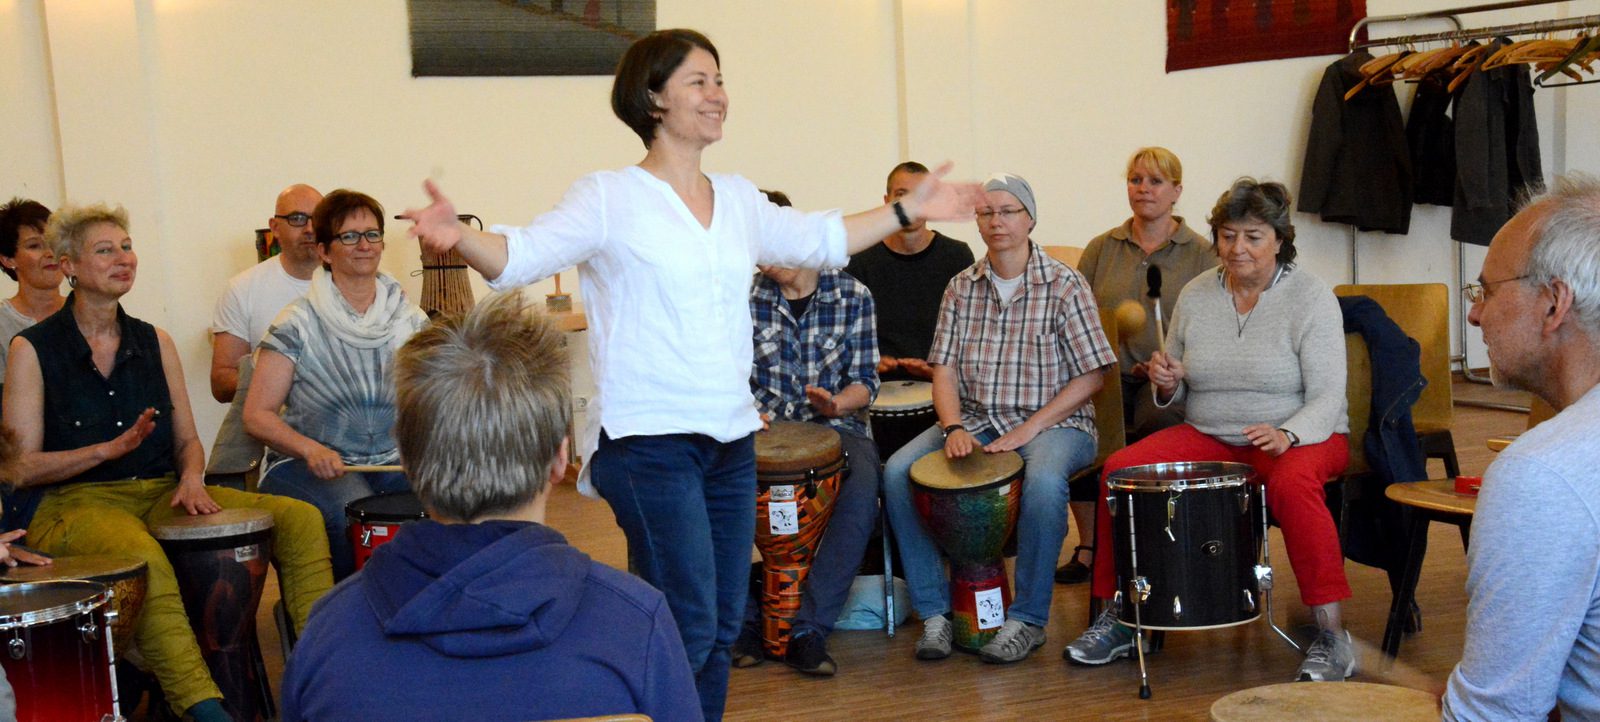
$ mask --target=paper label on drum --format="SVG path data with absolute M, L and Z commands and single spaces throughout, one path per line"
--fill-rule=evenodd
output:
M 257 559 L 260 555 L 260 545 L 255 544 L 240 547 L 236 547 L 234 551 L 235 561 L 239 563 L 243 563 Z
M 1002 588 L 993 588 L 975 591 L 977 625 L 979 630 L 985 630 L 999 628 L 1004 624 L 1005 614 Z
M 370 529 L 371 536 L 379 536 L 386 537 L 390 535 L 390 529 L 386 526 L 375 526 Z
M 774 501 L 768 504 L 768 518 L 770 533 L 774 535 L 786 535 L 798 533 L 798 511 L 796 502 L 791 501 L 783 502 Z
M 770 487 L 769 492 L 771 501 L 794 501 L 796 493 L 796 486 L 792 485 L 779 485 Z

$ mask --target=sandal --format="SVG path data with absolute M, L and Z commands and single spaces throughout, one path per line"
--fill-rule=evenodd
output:
M 1072 558 L 1056 570 L 1054 579 L 1057 584 L 1079 584 L 1088 581 L 1091 575 L 1091 570 L 1089 565 L 1079 561 L 1079 551 L 1094 551 L 1093 547 L 1080 545 L 1075 547 Z

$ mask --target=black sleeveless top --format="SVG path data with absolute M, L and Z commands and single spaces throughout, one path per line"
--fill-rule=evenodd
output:
M 121 339 L 109 379 L 95 369 L 90 347 L 79 330 L 73 313 L 74 299 L 71 295 L 60 311 L 18 334 L 31 343 L 38 357 L 44 384 L 44 437 L 41 451 L 50 452 L 72 450 L 111 440 L 131 427 L 146 408 L 157 409 L 155 430 L 131 453 L 94 467 L 62 483 L 113 481 L 132 478 L 152 478 L 174 473 L 174 449 L 171 396 L 165 378 L 155 326 L 128 316 L 119 304 L 117 315 Z

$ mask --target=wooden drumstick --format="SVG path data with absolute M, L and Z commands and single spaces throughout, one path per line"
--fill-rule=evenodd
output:
M 1152 264 L 1148 267 L 1146 275 L 1147 294 L 1152 300 L 1159 351 L 1164 357 L 1166 354 L 1165 331 L 1161 305 L 1161 295 L 1162 275 L 1159 266 Z M 1159 406 L 1159 391 L 1154 383 L 1150 383 L 1153 399 Z
M 347 473 L 368 473 L 391 472 L 404 472 L 403 466 L 396 464 L 392 465 L 346 465 L 344 468 Z

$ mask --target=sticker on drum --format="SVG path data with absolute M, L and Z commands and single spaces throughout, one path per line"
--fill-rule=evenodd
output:
M 774 535 L 789 535 L 798 533 L 799 529 L 797 504 L 793 501 L 775 501 L 768 504 L 768 518 L 770 533 Z
M 1003 626 L 1005 619 L 1005 608 L 1002 589 L 997 587 L 980 590 L 975 593 L 976 603 L 976 616 L 978 629 L 982 630 L 995 629 Z
M 234 561 L 242 563 L 254 560 L 260 558 L 260 546 L 255 544 L 244 546 L 236 547 L 234 551 Z
M 771 500 L 775 502 L 791 502 L 795 500 L 795 485 L 777 485 L 769 487 Z

